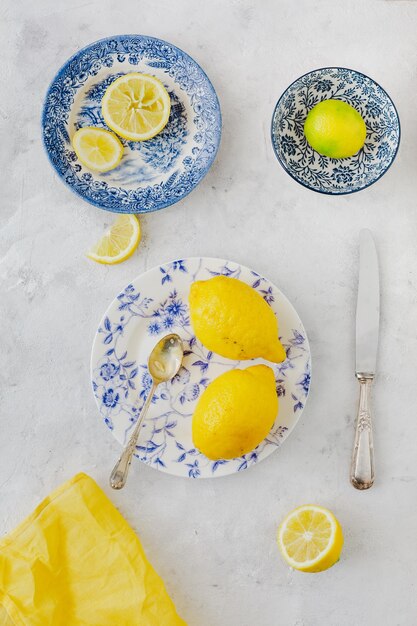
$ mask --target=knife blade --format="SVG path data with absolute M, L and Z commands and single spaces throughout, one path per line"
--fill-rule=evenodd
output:
M 361 490 L 368 489 L 374 484 L 374 455 L 371 408 L 371 389 L 375 374 L 378 347 L 379 333 L 380 300 L 379 283 L 379 268 L 376 247 L 371 232 L 367 229 L 360 231 L 360 254 L 359 277 L 356 317 L 356 374 L 360 387 L 359 403 L 356 421 L 354 444 L 351 465 L 350 479 L 353 486 Z
M 359 279 L 356 314 L 356 375 L 366 375 L 373 376 L 376 370 L 376 366 L 379 332 L 380 300 L 379 283 L 379 270 L 377 253 L 375 243 L 371 233 L 368 229 L 363 229 L 360 233 L 360 256 Z

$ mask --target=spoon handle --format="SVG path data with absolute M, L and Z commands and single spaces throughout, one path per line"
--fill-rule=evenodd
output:
M 126 482 L 133 454 L 134 454 L 142 423 L 147 412 L 156 389 L 157 385 L 154 381 L 149 392 L 138 419 L 134 430 L 131 435 L 129 441 L 113 469 L 110 476 L 110 484 L 112 488 L 118 490 L 123 488 Z

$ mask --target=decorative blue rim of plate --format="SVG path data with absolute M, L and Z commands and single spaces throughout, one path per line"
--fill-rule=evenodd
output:
M 43 143 L 50 161 L 56 172 L 72 191 L 96 207 L 118 213 L 147 213 L 170 206 L 188 195 L 206 175 L 216 156 L 220 142 L 222 123 L 220 105 L 214 87 L 203 69 L 186 53 L 172 44 L 154 37 L 134 34 L 107 37 L 92 43 L 77 51 L 59 70 L 49 85 L 44 101 L 41 122 Z M 95 177 L 90 172 L 80 173 L 82 169 L 71 147 L 67 126 L 77 90 L 82 89 L 89 77 L 94 76 L 103 68 L 111 68 L 115 60 L 119 62 L 127 61 L 132 68 L 145 59 L 148 68 L 164 72 L 188 95 L 194 114 L 193 121 L 198 130 L 197 147 L 193 148 L 192 155 L 184 158 L 182 171 L 177 170 L 160 183 L 140 186 L 135 189 L 128 189 L 112 185 Z
M 308 72 L 299 77 L 286 88 L 275 105 L 271 123 L 271 142 L 277 160 L 289 176 L 304 187 L 325 195 L 345 195 L 355 193 L 367 188 L 379 180 L 390 168 L 398 152 L 401 136 L 400 120 L 396 107 L 387 92 L 378 83 L 362 72 L 342 67 L 322 67 Z M 333 83 L 325 76 L 332 73 L 330 77 L 343 83 L 341 90 L 336 91 L 336 98 L 344 100 L 356 108 L 364 117 L 368 132 L 365 146 L 370 149 L 367 155 L 362 148 L 355 156 L 345 159 L 331 159 L 316 152 L 309 146 L 303 134 L 303 127 L 307 113 L 319 101 L 334 97 Z M 315 89 L 315 98 L 310 94 L 303 102 L 298 118 L 287 126 L 284 113 L 278 120 L 280 109 L 297 110 L 296 95 L 304 87 Z M 285 145 L 281 150 L 279 131 L 287 133 L 283 136 Z M 379 124 L 375 119 L 384 116 L 384 124 Z M 361 98 L 366 99 L 366 107 L 361 108 Z

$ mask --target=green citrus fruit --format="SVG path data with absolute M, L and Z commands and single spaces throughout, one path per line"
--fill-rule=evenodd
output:
M 336 159 L 349 157 L 357 153 L 363 147 L 366 137 L 366 125 L 361 115 L 351 106 L 345 102 L 328 98 L 314 106 L 308 114 L 304 127 L 305 137 L 312 148 L 320 154 Z

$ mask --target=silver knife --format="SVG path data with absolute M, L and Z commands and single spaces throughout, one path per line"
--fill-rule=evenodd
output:
M 354 487 L 361 490 L 370 488 L 374 481 L 374 456 L 370 399 L 372 384 L 375 377 L 379 330 L 380 299 L 378 258 L 374 240 L 370 231 L 365 229 L 360 232 L 360 258 L 359 279 L 356 316 L 356 376 L 360 385 L 360 396 L 356 424 L 354 445 L 352 457 L 350 481 Z

